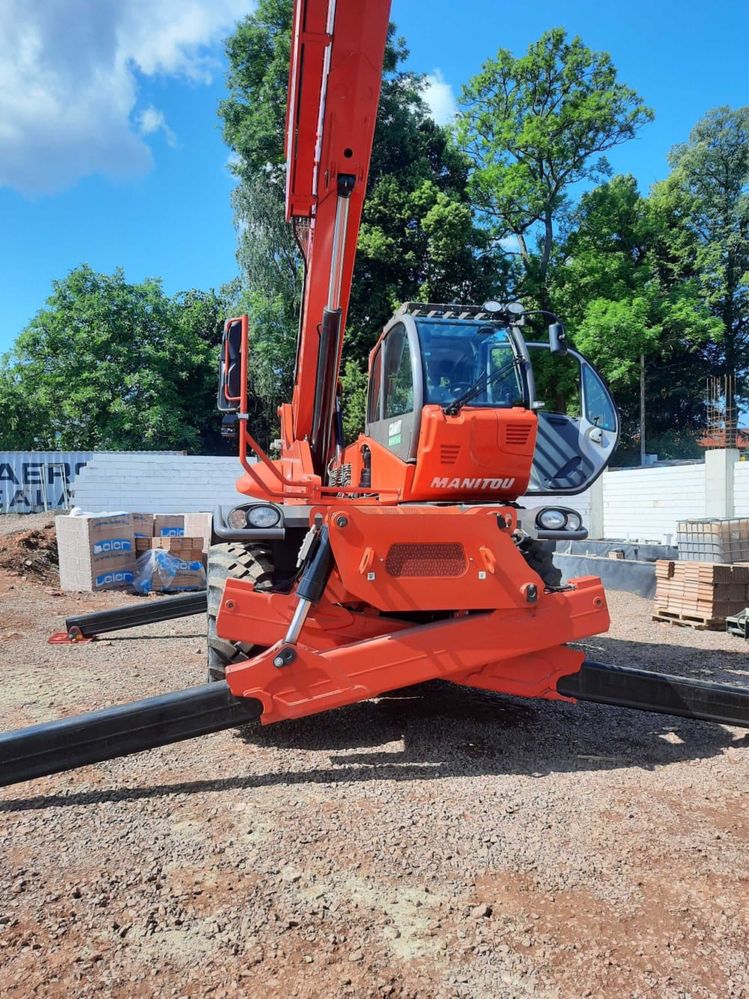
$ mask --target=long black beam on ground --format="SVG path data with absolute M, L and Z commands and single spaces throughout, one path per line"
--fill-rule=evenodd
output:
M 68 617 L 66 621 L 66 631 L 76 633 L 88 638 L 103 633 L 136 627 L 143 625 L 207 612 L 207 590 L 201 590 L 103 611 Z
M 0 787 L 60 772 L 238 726 L 257 719 L 262 710 L 261 702 L 250 698 L 234 698 L 225 681 L 209 684 L 14 731 L 0 735 Z
M 559 694 L 581 700 L 684 717 L 749 728 L 749 689 L 594 662 L 586 660 L 578 673 L 561 677 L 556 684 Z

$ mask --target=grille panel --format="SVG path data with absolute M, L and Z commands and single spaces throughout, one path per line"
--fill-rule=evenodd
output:
M 527 423 L 508 423 L 504 429 L 504 435 L 505 443 L 518 446 L 526 444 L 529 438 L 531 431 L 531 425 Z
M 385 564 L 386 572 L 392 577 L 456 577 L 464 574 L 467 568 L 467 561 L 463 546 L 458 543 L 398 543 L 391 546 L 388 552 Z
M 460 445 L 442 444 L 440 447 L 440 457 L 442 464 L 453 464 L 456 462 L 459 455 L 461 446 Z

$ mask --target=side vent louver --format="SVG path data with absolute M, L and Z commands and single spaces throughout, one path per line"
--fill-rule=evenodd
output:
M 526 444 L 529 438 L 531 431 L 531 425 L 526 423 L 508 423 L 504 429 L 504 440 L 506 444 L 511 445 L 520 446 Z
M 454 464 L 457 460 L 460 450 L 460 445 L 450 445 L 444 444 L 440 446 L 440 459 L 443 464 Z

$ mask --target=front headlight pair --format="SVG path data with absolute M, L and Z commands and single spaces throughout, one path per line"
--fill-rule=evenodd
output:
M 231 510 L 226 518 L 227 525 L 234 530 L 257 529 L 268 529 L 278 526 L 281 520 L 281 514 L 277 507 L 269 504 L 258 504 L 247 507 L 237 507 Z
M 582 523 L 582 517 L 575 511 L 556 508 L 544 508 L 536 514 L 536 526 L 544 530 L 551 531 L 576 531 L 580 530 Z

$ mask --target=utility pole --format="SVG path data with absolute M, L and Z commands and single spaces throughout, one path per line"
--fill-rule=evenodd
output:
M 645 357 L 643 351 L 640 354 L 640 408 L 639 419 L 640 431 L 639 435 L 640 439 L 640 466 L 645 464 L 646 449 L 645 428 Z

